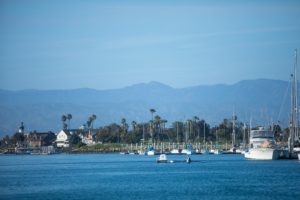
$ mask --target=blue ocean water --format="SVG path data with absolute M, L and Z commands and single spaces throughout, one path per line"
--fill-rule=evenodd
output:
M 162 199 L 166 200 L 205 199 L 213 200 L 218 199 L 262 199 L 266 200 L 271 199 L 300 199 L 300 162 L 296 160 L 258 161 L 245 160 L 242 155 L 191 155 L 193 163 L 189 164 L 183 162 L 163 164 L 159 164 L 155 162 L 156 157 L 133 155 L 104 154 L 71 155 L 65 154 L 57 155 L 0 155 L 0 199 L 29 199 L 33 200 L 50 199 L 101 199 L 105 200 L 124 199 Z M 174 160 L 184 160 L 185 156 L 169 156 L 168 158 Z

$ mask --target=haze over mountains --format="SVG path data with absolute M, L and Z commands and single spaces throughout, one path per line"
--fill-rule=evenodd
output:
M 225 118 L 231 118 L 234 111 L 240 120 L 249 122 L 252 117 L 252 124 L 268 125 L 272 120 L 276 123 L 279 119 L 283 127 L 288 126 L 288 118 L 290 107 L 290 99 L 289 82 L 276 80 L 259 79 L 257 80 L 244 80 L 232 85 L 221 85 L 199 86 L 177 89 L 168 86 L 157 82 L 143 83 L 119 89 L 109 90 L 80 89 L 70 90 L 30 90 L 14 91 L 0 90 L 0 137 L 16 132 L 22 120 L 25 125 L 25 131 L 27 132 L 35 130 L 40 131 L 52 131 L 57 132 L 62 126 L 60 121 L 62 114 L 72 113 L 73 118 L 71 121 L 71 128 L 77 128 L 86 122 L 88 118 L 92 113 L 97 115 L 94 127 L 109 124 L 115 122 L 120 124 L 121 118 L 125 118 L 130 125 L 132 120 L 139 122 L 146 122 L 150 120 L 151 116 L 149 109 L 154 108 L 161 117 L 168 120 L 168 127 L 173 122 L 177 120 L 186 120 L 196 116 L 205 120 L 212 125 L 219 123 Z

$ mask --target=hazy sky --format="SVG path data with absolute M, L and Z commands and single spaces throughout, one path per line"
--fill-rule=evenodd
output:
M 17 90 L 22 89 L 64 89 L 88 87 L 98 89 L 105 89 L 118 88 L 142 82 L 158 81 L 177 88 L 202 84 L 234 83 L 244 79 L 266 78 L 288 80 L 293 63 L 294 48 L 300 48 L 300 1 L 173 1 L 124 1 L 70 1 L 56 0 L 42 1 L 0 0 L 0 88 Z

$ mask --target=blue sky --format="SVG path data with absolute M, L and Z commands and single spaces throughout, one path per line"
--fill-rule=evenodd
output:
M 293 54 L 295 48 L 300 48 L 300 1 L 156 1 L 46 1 L 29 1 L 0 0 L 0 88 L 13 90 L 28 89 L 62 89 L 85 88 L 106 89 L 119 88 L 142 82 L 157 81 L 164 83 L 176 88 L 198 85 L 207 85 L 223 83 L 230 84 L 246 79 L 268 78 L 273 79 L 288 80 L 293 64 Z

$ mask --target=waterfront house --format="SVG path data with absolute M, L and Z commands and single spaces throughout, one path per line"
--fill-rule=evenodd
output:
M 56 137 L 54 133 L 50 131 L 48 132 L 34 132 L 36 131 L 29 133 L 27 137 L 27 142 L 30 147 L 39 147 L 53 145 L 51 144 L 55 141 Z
M 56 141 L 57 147 L 69 147 L 69 142 L 71 135 L 69 131 L 65 130 L 61 130 L 57 135 L 56 137 Z

